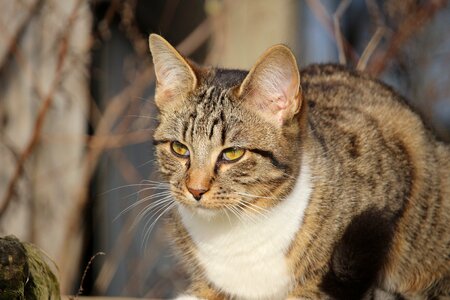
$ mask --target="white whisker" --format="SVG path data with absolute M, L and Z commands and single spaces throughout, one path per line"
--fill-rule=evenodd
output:
M 135 187 L 149 186 L 154 187 L 159 187 L 159 186 L 163 187 L 162 183 L 158 184 L 150 185 L 154 183 L 139 183 L 135 184 L 129 184 L 117 187 L 111 189 L 100 193 L 100 195 L 104 195 L 111 192 L 122 189 L 126 188 Z M 166 188 L 169 187 L 169 184 L 167 184 Z
M 228 206 L 227 206 L 230 210 L 237 218 L 242 224 L 246 224 L 245 223 L 242 218 L 242 215 L 240 211 L 234 207 L 230 205 Z
M 132 226 L 134 226 L 143 219 L 145 215 L 155 210 L 156 210 L 155 214 L 156 213 L 159 211 L 160 207 L 165 205 L 168 203 L 173 201 L 172 197 L 170 196 L 168 196 L 161 199 L 160 199 L 154 203 L 151 204 L 146 207 L 140 212 L 138 214 L 136 217 L 136 220 L 134 221 Z
M 156 199 L 154 198 L 165 197 L 170 196 L 170 191 L 164 191 L 166 192 L 162 192 L 155 194 L 151 195 L 141 199 L 130 205 L 119 213 L 113 220 L 113 222 L 114 222 L 124 214 L 126 213 L 137 206 L 145 202 L 150 201 Z M 160 199 L 154 203 L 153 203 L 149 206 L 155 205 L 160 201 L 164 199 Z
M 144 231 L 145 231 L 149 223 L 150 222 L 151 222 L 153 218 L 166 208 L 166 207 L 170 205 L 171 203 L 170 201 L 166 201 L 168 202 L 160 203 L 157 208 L 148 218 L 143 227 Z M 146 213 L 142 215 L 139 219 L 139 222 L 145 218 L 143 217 L 153 210 L 154 209 L 150 209 L 152 210 L 147 210 Z
M 138 96 L 139 97 L 134 97 L 138 100 L 140 100 L 146 102 L 150 102 L 151 98 L 146 98 Z
M 228 214 L 228 209 L 226 205 L 225 206 L 225 207 L 221 209 L 225 212 L 225 213 L 230 225 L 232 224 L 230 217 Z
M 252 214 L 247 211 L 240 208 L 240 210 L 242 213 L 243 217 L 247 218 L 249 221 L 255 224 L 257 223 L 258 219 L 256 215 Z M 239 204 L 246 208 L 250 208 L 246 203 L 242 202 Z
M 251 210 L 259 216 L 263 217 L 267 219 L 268 218 L 266 214 L 268 211 L 260 207 L 249 202 L 242 201 L 241 204 L 245 206 L 246 207 Z M 260 209 L 262 210 L 257 210 Z
M 148 240 L 153 229 L 157 222 L 162 216 L 173 208 L 176 204 L 177 203 L 173 202 L 168 205 L 164 206 L 164 209 L 152 223 L 148 226 L 149 221 L 156 215 L 156 213 L 147 221 L 144 227 L 145 232 L 142 246 L 146 245 L 148 242 Z
M 148 119 L 157 120 L 157 119 L 158 118 L 149 116 L 141 115 L 135 115 L 131 114 L 126 116 L 127 117 L 142 118 Z
M 236 192 L 236 194 L 243 196 L 254 198 L 270 199 L 274 199 L 274 197 L 263 196 L 248 194 L 249 193 Z
M 141 168 L 149 164 L 154 163 L 158 160 L 154 159 L 152 160 L 150 160 L 143 163 L 137 166 L 137 168 Z
M 150 197 L 153 198 L 153 196 L 158 196 L 163 193 L 170 193 L 170 192 L 167 187 L 147 186 L 149 187 L 142 188 L 139 190 L 135 192 L 129 194 L 123 197 L 123 199 L 127 199 L 133 196 L 138 195 L 140 196 L 142 192 L 153 190 L 164 190 L 161 192 L 154 194 L 144 197 L 146 198 Z

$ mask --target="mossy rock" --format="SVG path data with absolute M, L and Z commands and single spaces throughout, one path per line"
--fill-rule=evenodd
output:
M 31 244 L 20 242 L 15 236 L 7 236 L 0 239 L 0 300 L 39 300 L 43 299 L 54 300 L 61 300 L 58 280 L 48 265 L 45 261 L 45 256 L 38 248 Z

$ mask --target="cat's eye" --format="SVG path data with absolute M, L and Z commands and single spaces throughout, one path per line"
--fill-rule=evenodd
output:
M 231 147 L 233 148 L 228 148 L 222 151 L 221 159 L 224 161 L 228 162 L 232 162 L 236 161 L 242 157 L 244 155 L 245 151 L 244 149 L 235 147 Z
M 187 158 L 185 157 L 189 157 L 190 153 L 188 147 L 183 144 L 177 141 L 173 141 L 171 144 L 171 149 L 174 154 L 180 157 Z

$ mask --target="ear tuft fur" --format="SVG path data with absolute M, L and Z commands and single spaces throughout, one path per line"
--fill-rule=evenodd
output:
M 289 48 L 280 44 L 270 48 L 260 57 L 247 76 L 239 88 L 238 94 L 242 98 L 267 119 L 279 125 L 284 123 L 294 117 L 301 107 L 300 76 L 295 57 Z
M 158 107 L 162 107 L 169 102 L 180 96 L 182 97 L 195 88 L 197 84 L 197 79 L 195 73 L 190 65 L 170 43 L 160 36 L 156 34 L 151 34 L 149 38 L 149 44 L 152 55 L 157 81 L 157 87 L 155 100 Z

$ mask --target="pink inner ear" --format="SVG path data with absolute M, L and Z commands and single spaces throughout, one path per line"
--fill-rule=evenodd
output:
M 288 117 L 290 112 L 295 111 L 297 105 L 296 100 L 298 85 L 296 77 L 289 65 L 284 69 L 279 65 L 271 65 L 267 66 L 261 66 L 268 69 L 256 70 L 252 84 L 255 92 L 253 97 L 253 101 L 259 108 L 265 110 L 265 114 L 270 113 L 274 116 L 278 123 L 282 123 L 284 119 Z
M 166 86 L 162 85 L 158 85 L 158 87 L 157 91 L 160 96 L 166 98 L 164 99 L 169 99 L 175 95 L 175 92 L 171 89 Z
M 186 69 L 183 65 L 177 65 L 163 64 L 158 67 L 157 74 L 159 74 L 159 84 L 166 89 L 172 89 L 181 86 L 190 84 L 189 77 L 190 75 Z
M 292 93 L 292 89 L 291 87 L 292 85 L 288 78 L 281 78 L 278 80 L 280 80 L 278 84 L 278 96 L 274 95 L 276 96 L 276 103 L 281 110 L 287 109 L 292 101 L 294 96 Z

